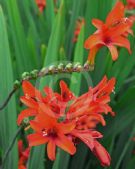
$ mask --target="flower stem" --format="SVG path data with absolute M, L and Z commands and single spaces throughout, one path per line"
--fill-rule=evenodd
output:
M 9 94 L 5 101 L 4 102 L 0 107 L 0 111 L 2 111 L 6 106 L 12 97 L 15 92 L 21 87 L 23 81 L 26 80 L 32 80 L 46 76 L 51 75 L 57 74 L 70 73 L 76 72 L 77 73 L 92 71 L 94 68 L 89 66 L 88 64 L 81 65 L 80 63 L 77 63 L 73 65 L 72 63 L 67 63 L 69 64 L 65 65 L 61 63 L 57 66 L 52 65 L 47 68 L 44 68 L 39 71 L 38 70 L 34 70 L 30 72 L 24 72 L 22 75 L 22 76 L 21 80 L 16 80 L 14 83 L 13 89 L 12 90 Z
M 20 133 L 23 127 L 23 125 L 21 125 L 16 132 L 10 144 L 9 145 L 9 146 L 6 151 L 3 157 L 1 169 L 4 169 L 4 165 L 7 159 L 9 154 L 12 149 L 12 147 L 13 147 L 17 137 Z

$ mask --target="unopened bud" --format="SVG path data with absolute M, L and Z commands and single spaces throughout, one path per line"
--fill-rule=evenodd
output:
M 17 79 L 14 83 L 14 88 L 16 89 L 20 87 L 21 86 L 21 82 L 18 80 Z
M 38 74 L 38 70 L 34 70 L 30 72 L 31 77 L 33 78 L 37 78 Z
M 60 63 L 57 68 L 58 68 L 59 71 L 62 71 L 64 68 L 64 64 L 62 63 Z
M 29 78 L 30 74 L 29 72 L 24 72 L 22 75 L 22 79 L 25 80 L 27 80 Z
M 56 66 L 52 65 L 50 66 L 49 66 L 48 70 L 51 74 L 52 73 L 56 70 Z
M 71 71 L 73 67 L 72 63 L 68 63 L 65 68 L 66 69 L 70 71 Z

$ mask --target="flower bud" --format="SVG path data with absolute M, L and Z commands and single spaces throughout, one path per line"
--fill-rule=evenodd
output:
M 24 72 L 22 75 L 22 79 L 25 80 L 29 78 L 30 74 L 29 72 Z

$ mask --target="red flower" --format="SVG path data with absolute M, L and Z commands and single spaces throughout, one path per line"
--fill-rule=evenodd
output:
M 86 40 L 84 46 L 85 48 L 90 50 L 88 57 L 88 61 L 92 66 L 94 63 L 94 62 L 96 54 L 101 47 L 106 46 L 107 46 L 111 53 L 113 61 L 114 59 L 115 61 L 118 57 L 118 52 L 116 46 L 124 47 L 128 49 L 129 53 L 131 53 L 130 46 L 130 44 L 126 37 L 127 35 L 127 33 L 132 33 L 131 29 L 130 29 L 132 25 L 132 21 L 130 19 L 126 18 L 124 18 L 124 11 L 125 9 L 123 4 L 121 3 L 123 2 L 118 2 L 112 10 L 108 15 L 107 19 L 106 17 L 106 22 L 104 23 L 101 21 L 97 19 L 93 19 L 92 22 L 92 23 L 97 29 L 97 31 Z
M 77 42 L 78 38 L 79 35 L 82 27 L 85 23 L 84 19 L 78 19 L 76 22 L 76 27 L 74 33 L 73 41 L 74 43 Z
M 135 1 L 133 0 L 127 0 L 127 3 L 126 8 L 130 10 L 135 9 Z
M 60 81 L 61 94 L 60 94 L 53 92 L 51 88 L 47 87 L 44 88 L 44 93 L 45 91 L 46 97 L 42 96 L 41 92 L 34 87 L 33 87 L 31 83 L 27 81 L 23 81 L 22 86 L 24 94 L 20 99 L 22 103 L 23 103 L 30 108 L 24 110 L 19 114 L 17 122 L 19 126 L 20 125 L 23 119 L 28 117 L 31 116 L 35 116 L 40 112 L 38 111 L 42 111 L 54 117 L 54 116 L 58 118 L 65 115 L 65 112 L 64 114 L 67 105 L 69 101 L 73 100 L 75 97 L 74 95 L 69 89 L 64 81 Z
M 56 119 L 48 116 L 44 113 L 41 113 L 37 115 L 36 121 L 30 121 L 30 124 L 31 128 L 36 132 L 33 134 L 28 135 L 28 139 L 30 147 L 31 146 L 36 146 L 42 144 L 48 143 L 47 146 L 47 151 L 49 159 L 54 160 L 55 160 L 55 156 L 56 146 L 57 146 L 61 148 L 69 153 L 73 155 L 75 153 L 76 149 L 73 143 L 66 135 L 72 131 L 74 129 L 75 125 L 75 124 L 71 122 L 69 123 L 62 123 L 64 122 L 58 123 Z
M 41 13 L 42 12 L 43 12 L 44 9 L 46 5 L 46 0 L 36 0 L 36 3 Z
M 110 157 L 106 151 L 96 140 L 97 139 L 103 136 L 98 132 L 95 129 L 98 123 L 100 123 L 104 126 L 106 124 L 104 119 L 103 114 L 107 114 L 109 112 L 114 115 L 111 108 L 108 104 L 110 101 L 110 95 L 114 88 L 115 83 L 115 79 L 108 80 L 106 75 L 101 82 L 94 88 L 90 87 L 88 92 L 84 94 L 79 97 L 75 97 L 73 93 L 69 89 L 64 81 L 60 81 L 61 94 L 54 92 L 51 88 L 47 87 L 43 88 L 46 96 L 42 96 L 41 92 L 31 85 L 28 81 L 24 81 L 22 85 L 23 86 L 24 96 L 21 97 L 21 100 L 28 108 L 22 111 L 18 117 L 18 124 L 20 125 L 23 119 L 30 116 L 34 116 L 34 120 L 30 120 L 30 126 L 35 132 L 35 133 L 28 135 L 29 146 L 35 146 L 47 143 L 47 150 L 48 156 L 51 160 L 55 160 L 55 155 L 56 145 L 71 154 L 74 154 L 76 150 L 74 144 L 78 138 L 84 142 L 91 150 L 97 157 L 101 162 L 101 164 L 105 166 L 109 166 L 110 162 Z M 105 155 L 101 158 L 101 154 Z
M 107 114 L 109 112 L 113 115 L 115 114 L 112 110 L 110 106 L 108 104 L 110 101 L 110 95 L 111 93 L 114 89 L 115 82 L 115 78 L 112 78 L 112 79 L 108 81 L 107 77 L 105 76 L 99 84 L 94 88 L 90 87 L 88 92 L 77 98 L 74 101 L 70 106 L 69 110 L 67 113 L 67 117 L 68 119 L 77 118 L 80 116 L 86 115 L 90 115 L 94 113 L 103 113 Z M 104 124 L 103 121 L 102 119 L 102 124 Z
M 26 163 L 28 159 L 30 152 L 30 148 L 29 147 L 25 149 L 24 149 L 22 140 L 18 141 L 18 146 L 19 156 L 18 169 L 26 169 Z

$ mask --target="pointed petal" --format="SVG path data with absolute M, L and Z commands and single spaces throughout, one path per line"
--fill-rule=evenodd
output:
M 19 140 L 18 143 L 18 149 L 20 155 L 23 151 L 23 144 L 22 140 Z
M 62 80 L 60 82 L 61 93 L 61 97 L 64 102 L 70 101 L 73 97 L 73 94 L 69 89 L 66 83 Z
M 37 102 L 30 98 L 24 97 L 26 96 L 21 96 L 20 99 L 22 103 L 29 107 L 34 109 L 38 109 L 38 103 Z
M 99 44 L 103 44 L 102 37 L 100 33 L 95 34 L 91 35 L 88 39 L 87 38 L 84 44 L 84 46 L 86 49 L 90 49 L 94 47 Z
M 102 28 L 104 24 L 101 20 L 97 19 L 92 19 L 92 24 L 98 29 L 102 29 Z
M 122 2 L 118 1 L 114 7 L 108 15 L 106 19 L 106 23 L 109 27 L 110 26 L 114 24 L 120 20 L 122 20 L 120 19 L 124 17 L 124 12 L 125 8 Z
M 18 116 L 17 123 L 19 125 L 20 125 L 23 119 L 28 117 L 31 116 L 35 116 L 39 113 L 34 109 L 26 109 L 22 111 L 21 112 Z
M 27 136 L 28 142 L 29 142 L 29 146 L 36 146 L 47 143 L 49 139 L 46 137 L 44 137 L 40 134 L 36 134 L 38 133 L 34 134 L 31 134 Z
M 124 35 L 124 33 L 128 32 L 129 28 L 130 30 L 130 25 L 127 23 L 121 23 L 123 22 L 120 23 L 114 27 L 107 30 L 109 31 L 105 33 L 109 35 L 108 36 L 112 37 L 111 38 L 111 39 L 118 36 L 123 35 Z
M 44 129 L 44 126 L 40 123 L 36 121 L 32 120 L 31 119 L 30 124 L 31 128 L 37 132 L 42 132 L 42 129 Z
M 99 84 L 92 89 L 94 93 L 101 89 L 103 88 L 101 87 L 105 87 L 104 86 L 107 82 L 107 76 L 105 75 L 101 81 L 100 80 Z
M 46 110 L 45 112 L 41 112 L 37 115 L 37 119 L 40 123 L 41 125 L 48 128 L 56 124 L 57 123 L 57 119 L 54 118 L 50 115 L 46 114 Z M 50 109 L 49 111 L 49 108 L 47 113 L 49 113 Z
M 95 58 L 97 53 L 99 49 L 100 48 L 96 46 L 94 47 L 91 49 L 90 48 L 89 54 L 87 60 L 89 61 L 90 65 L 94 65 L 95 61 Z
M 44 87 L 44 91 L 46 95 L 50 98 L 54 96 L 53 90 L 49 87 L 45 86 L 47 87 Z
M 118 57 L 118 52 L 116 47 L 112 45 L 111 45 L 106 46 L 108 47 L 111 53 L 113 61 L 115 61 Z
M 50 109 L 50 107 L 47 105 L 43 103 L 39 103 L 39 108 L 43 113 L 42 113 L 42 116 L 48 116 L 46 118 L 52 119 L 51 118 L 55 118 L 56 117 L 55 112 L 54 112 Z M 50 117 L 50 118 L 49 117 Z
M 94 146 L 94 140 L 93 136 L 92 136 L 90 131 L 85 132 L 85 131 L 78 130 L 74 130 L 72 133 L 72 135 L 73 135 L 81 140 L 92 150 L 93 150 Z
M 62 133 L 67 134 L 71 132 L 75 127 L 75 122 L 71 122 L 67 123 L 61 123 L 59 124 L 59 128 L 60 128 Z
M 50 140 L 47 145 L 47 152 L 49 159 L 53 161 L 54 159 L 55 161 L 55 156 L 56 146 L 54 140 Z
M 36 97 L 41 99 L 41 95 L 40 91 L 35 88 L 29 81 L 23 81 L 22 86 L 24 94 L 29 96 L 32 97 Z
M 71 140 L 70 140 L 65 136 L 61 134 L 59 134 L 59 136 L 57 140 L 56 141 L 56 145 L 58 146 L 65 151 L 71 154 L 72 155 L 76 152 L 76 148 Z
M 102 166 L 105 167 L 110 166 L 110 164 L 111 158 L 109 154 L 106 150 L 98 141 L 94 141 L 94 147 L 93 152 L 95 155 L 100 161 Z
M 127 48 L 130 54 L 131 54 L 130 44 L 129 40 L 128 40 L 125 38 L 121 36 L 117 37 L 116 36 L 113 40 L 112 44 L 123 47 Z

